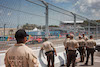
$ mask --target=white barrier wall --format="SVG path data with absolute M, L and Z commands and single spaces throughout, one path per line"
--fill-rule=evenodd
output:
M 57 52 L 57 56 L 55 56 L 55 67 L 59 67 L 61 65 L 66 63 L 66 58 L 67 58 L 64 48 L 63 44 L 62 46 L 60 46 L 56 47 Z M 37 49 L 33 47 L 32 50 L 33 48 L 34 53 L 38 58 L 39 63 L 39 67 L 46 67 L 47 64 L 46 55 L 44 59 L 43 55 L 41 55 L 40 48 Z M 0 56 L 0 67 L 6 67 L 4 65 L 4 61 L 5 53 L 1 53 Z M 99 40 L 95 40 L 98 45 L 100 45 L 100 38 Z M 78 55 L 77 60 L 78 60 L 80 56 L 79 57 L 79 52 Z
M 0 67 L 5 67 L 4 64 L 4 59 L 5 53 L 1 53 L 3 54 L 0 54 Z

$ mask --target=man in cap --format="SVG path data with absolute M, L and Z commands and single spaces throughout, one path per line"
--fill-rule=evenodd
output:
M 96 42 L 94 41 L 93 36 L 92 37 L 91 35 L 89 40 L 87 40 L 86 49 L 87 47 L 87 57 L 85 65 L 89 65 L 88 64 L 89 55 L 91 54 L 91 65 L 94 65 L 94 50 L 95 52 L 94 46 L 96 46 Z
M 57 57 L 57 54 L 52 42 L 48 41 L 48 39 L 46 38 L 44 38 L 44 42 L 45 41 L 42 46 L 41 49 L 41 50 L 45 50 L 45 55 L 47 56 L 48 66 L 49 67 L 51 67 L 50 64 L 51 66 L 50 62 L 51 60 L 52 66 L 53 67 L 54 67 L 54 53 Z
M 68 48 L 66 46 L 66 42 L 70 40 L 70 38 L 69 34 L 67 34 L 65 39 L 63 43 L 65 47 L 66 55 L 68 51 Z
M 85 35 L 84 33 L 82 38 L 86 41 L 88 40 L 88 37 L 86 36 Z
M 89 37 L 85 36 L 85 34 L 81 34 L 83 35 L 82 39 L 86 40 L 84 41 L 87 42 L 88 38 Z M 84 52 L 85 50 L 84 54 L 85 58 L 86 56 L 87 51 L 85 47 Z
M 27 40 L 27 36 L 28 36 L 26 32 L 24 31 L 26 30 L 20 29 L 15 33 L 15 37 L 17 41 L 17 43 L 9 49 L 8 50 L 6 53 L 5 58 L 4 62 L 5 60 L 5 66 L 8 67 L 38 67 L 37 57 L 35 56 L 32 50 L 33 49 L 31 49 L 25 45 L 25 44 Z
M 79 34 L 79 40 L 78 41 L 79 45 L 79 49 L 80 57 L 81 61 L 79 62 L 84 62 L 84 54 L 85 52 L 84 48 L 86 44 L 85 40 L 83 39 L 82 38 Z
M 76 54 L 76 48 L 80 47 L 79 46 L 78 42 L 72 38 L 75 36 L 72 34 L 70 34 L 70 41 L 67 41 L 66 48 L 68 48 L 67 59 L 67 67 L 69 67 L 72 61 L 72 67 L 75 67 Z

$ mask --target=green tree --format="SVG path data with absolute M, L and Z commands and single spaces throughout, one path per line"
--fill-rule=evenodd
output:
M 26 24 L 22 26 L 22 29 L 28 30 L 32 30 L 36 27 L 39 27 L 35 24 L 30 24 L 26 23 Z

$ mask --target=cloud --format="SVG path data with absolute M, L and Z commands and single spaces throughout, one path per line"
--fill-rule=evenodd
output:
M 78 1 L 73 5 L 75 6 L 79 4 L 79 1 Z
M 52 2 L 57 3 L 71 3 L 72 5 L 72 6 L 68 8 L 73 8 L 71 9 L 69 10 L 78 14 L 86 17 L 92 19 L 98 19 L 96 18 L 100 19 L 99 16 L 100 18 L 100 0 L 51 0 Z M 66 7 L 66 9 L 67 9 L 67 8 Z
M 97 11 L 94 9 L 92 9 L 91 12 L 94 13 Z
M 91 4 L 92 3 L 100 2 L 100 0 L 87 0 L 89 2 L 86 2 Z
M 90 19 L 94 18 L 92 19 L 98 19 L 96 18 L 100 19 L 99 16 L 100 18 L 100 0 L 78 0 L 74 5 L 74 9 L 78 12 L 76 13 L 80 12 L 79 13 L 84 15 L 88 17 L 88 16 L 92 18 Z
M 68 0 L 50 0 L 56 3 L 61 3 L 68 2 Z
M 6 15 L 10 16 L 12 13 L 10 12 Z
M 0 14 L 4 13 L 3 12 L 3 10 L 0 10 Z

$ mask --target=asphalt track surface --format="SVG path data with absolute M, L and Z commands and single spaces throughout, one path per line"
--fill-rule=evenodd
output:
M 6 50 L 12 46 L 17 42 L 15 41 L 7 41 L 9 42 L 5 41 L 5 42 L 0 41 L 0 53 L 2 53 L 2 51 Z M 54 44 L 55 48 L 56 46 L 60 46 L 64 44 L 63 43 L 64 39 L 51 39 L 48 41 L 50 41 Z M 35 44 L 26 44 L 28 47 L 33 48 L 33 47 L 37 49 L 37 48 L 42 46 L 42 43 L 37 44 L 39 43 Z

